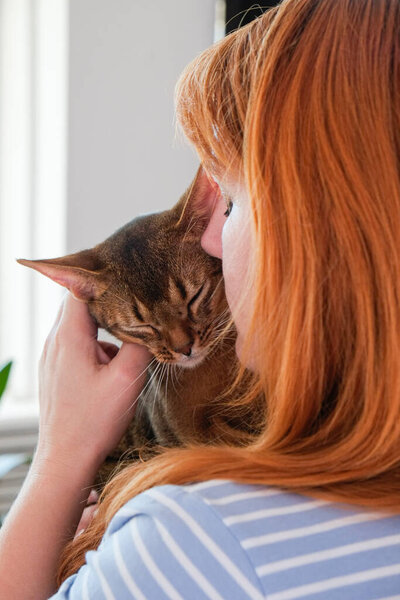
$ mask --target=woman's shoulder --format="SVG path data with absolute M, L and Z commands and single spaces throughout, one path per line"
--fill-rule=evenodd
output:
M 146 598 L 157 597 L 151 586 L 159 586 L 168 579 L 167 587 L 172 585 L 184 597 L 203 597 L 201 591 L 208 597 L 223 598 L 228 597 L 233 599 L 247 597 L 261 600 L 264 596 L 253 566 L 249 561 L 245 551 L 210 503 L 218 487 L 221 494 L 236 493 L 243 486 L 226 481 L 211 481 L 200 484 L 174 485 L 164 485 L 151 488 L 131 499 L 115 514 L 99 546 L 99 551 L 105 551 L 109 548 L 117 548 L 121 558 L 129 555 L 131 564 L 137 563 L 141 567 L 136 574 L 136 583 Z M 87 559 L 92 560 L 89 552 Z
M 268 486 L 243 484 L 227 480 L 212 480 L 205 482 L 182 485 L 165 485 L 152 488 L 131 499 L 115 514 L 97 551 L 88 551 L 85 564 L 78 573 L 67 580 L 54 598 L 58 600 L 80 597 L 94 598 L 106 596 L 111 591 L 117 598 L 201 598 L 205 597 L 261 600 L 266 597 L 278 600 L 309 597 L 346 600 L 396 597 L 400 584 L 400 517 L 358 507 L 320 500 Z
M 400 515 L 391 515 L 378 510 L 364 508 L 359 506 L 324 500 L 265 485 L 241 483 L 229 480 L 211 480 L 202 482 L 179 485 L 164 485 L 151 488 L 128 501 L 114 516 L 106 535 L 110 534 L 134 516 L 146 515 L 161 522 L 166 522 L 169 527 L 178 527 L 181 532 L 192 533 L 200 528 L 215 537 L 219 535 L 225 544 L 231 536 L 249 553 L 252 549 L 285 543 L 294 548 L 302 544 L 310 548 L 314 546 L 321 551 L 342 541 L 344 545 L 350 538 L 356 540 L 359 536 L 384 537 L 390 533 L 400 534 Z
M 222 507 L 234 504 L 243 507 L 244 501 L 249 509 L 258 498 L 261 502 L 268 497 L 277 494 L 276 490 L 263 485 L 244 484 L 225 479 L 220 479 L 177 485 L 169 484 L 152 487 L 129 500 L 115 515 L 109 526 L 109 534 L 123 525 L 126 520 L 136 515 L 143 514 L 160 518 L 166 517 L 170 519 L 173 514 L 188 522 L 188 516 L 195 517 L 200 513 L 205 512 L 209 518 L 210 512 L 221 515 L 224 511 L 216 507 Z
M 177 513 L 184 514 L 179 509 L 191 508 L 203 506 L 220 516 L 226 524 L 256 521 L 264 518 L 281 517 L 292 515 L 318 514 L 328 517 L 338 516 L 345 519 L 344 523 L 352 521 L 356 522 L 384 520 L 390 518 L 396 521 L 400 519 L 400 515 L 389 515 L 377 509 L 364 508 L 357 505 L 325 500 L 268 485 L 241 483 L 226 479 L 216 479 L 178 485 L 167 484 L 154 487 L 143 492 L 128 501 L 115 515 L 124 519 L 137 514 L 144 513 L 148 514 Z
M 227 480 L 210 480 L 202 482 L 177 485 L 172 484 L 156 486 L 141 493 L 128 501 L 114 516 L 104 536 L 104 540 L 123 527 L 129 521 L 138 517 L 146 517 L 160 529 L 165 528 L 171 532 L 177 532 L 181 539 L 189 540 L 193 536 L 204 541 L 212 537 L 223 545 L 232 541 L 230 532 L 226 525 L 224 515 L 224 508 L 230 504 L 239 502 L 242 507 L 242 500 L 247 499 L 247 507 L 252 507 L 252 500 L 257 498 L 262 499 L 276 492 L 264 486 L 242 484 Z
M 165 485 L 150 489 L 131 500 L 121 509 L 123 515 L 148 514 L 160 532 L 164 531 L 163 541 L 167 543 L 167 535 L 176 540 L 189 556 L 192 549 L 202 550 L 209 560 L 232 574 L 239 568 L 250 590 L 249 597 L 258 597 L 258 590 L 278 595 L 289 589 L 294 594 L 320 589 L 323 596 L 332 587 L 345 598 L 375 598 L 377 594 L 397 589 L 400 584 L 400 516 L 358 506 L 319 499 L 270 486 L 245 484 L 227 480 L 212 480 L 183 485 Z

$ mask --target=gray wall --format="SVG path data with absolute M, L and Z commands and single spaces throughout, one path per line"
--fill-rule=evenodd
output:
M 192 149 L 181 142 L 174 142 L 173 89 L 180 72 L 189 61 L 213 42 L 215 0 L 154 0 L 147 2 L 136 0 L 70 0 L 69 51 L 69 97 L 67 201 L 67 251 L 75 251 L 99 242 L 136 215 L 167 208 L 177 200 L 191 180 L 197 167 L 197 159 Z

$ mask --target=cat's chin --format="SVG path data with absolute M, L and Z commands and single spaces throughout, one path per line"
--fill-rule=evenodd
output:
M 190 369 L 196 367 L 204 361 L 206 354 L 202 353 L 197 355 L 188 357 L 185 356 L 181 359 L 173 363 L 175 365 L 183 368 L 187 368 Z
M 177 366 L 183 368 L 191 369 L 196 367 L 202 363 L 206 357 L 207 353 L 203 351 L 202 353 L 194 356 L 187 357 L 185 356 L 180 359 L 174 360 L 167 360 L 156 357 L 158 362 L 162 364 L 167 364 L 173 366 Z
M 194 367 L 198 367 L 200 363 L 202 363 L 204 359 L 204 356 L 200 356 L 197 358 L 188 358 L 185 360 L 179 360 L 174 363 L 177 367 L 182 367 L 185 369 L 193 369 Z

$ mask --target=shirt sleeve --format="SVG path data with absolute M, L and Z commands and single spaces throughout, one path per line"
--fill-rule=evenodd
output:
M 184 486 L 165 485 L 153 488 L 132 499 L 116 513 L 96 551 L 89 551 L 86 555 L 86 564 L 65 581 L 51 600 L 114 600 L 137 599 L 141 600 L 188 599 L 242 600 L 248 598 L 261 600 L 264 596 L 254 569 L 239 542 L 225 525 L 219 515 L 198 495 L 185 491 Z

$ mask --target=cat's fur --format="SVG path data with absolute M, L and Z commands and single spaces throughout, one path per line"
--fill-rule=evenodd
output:
M 246 435 L 252 429 L 250 416 L 247 423 L 235 423 L 221 415 L 217 400 L 232 382 L 236 366 L 235 335 L 232 327 L 221 337 L 221 333 L 230 317 L 224 291 L 220 260 L 205 253 L 200 246 L 200 238 L 207 222 L 208 205 L 205 196 L 211 190 L 205 174 L 200 168 L 194 181 L 176 205 L 170 210 L 136 218 L 94 248 L 56 259 L 19 262 L 37 270 L 68 288 L 76 297 L 87 302 L 90 313 L 98 325 L 123 341 L 145 344 L 156 358 L 150 366 L 147 385 L 139 400 L 134 420 L 125 435 L 100 472 L 98 480 L 103 484 L 122 456 L 136 460 L 141 453 L 149 455 L 154 445 L 177 446 L 188 442 L 213 443 L 223 442 L 240 443 L 240 430 Z

